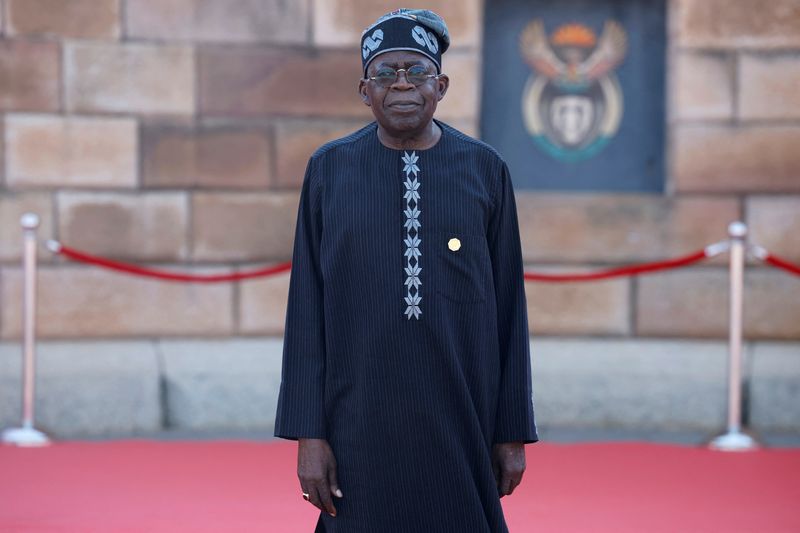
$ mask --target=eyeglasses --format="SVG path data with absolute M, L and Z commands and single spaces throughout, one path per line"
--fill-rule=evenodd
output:
M 442 74 L 428 74 L 426 68 L 420 65 L 414 65 L 407 69 L 402 68 L 396 70 L 388 67 L 384 67 L 378 70 L 374 76 L 369 76 L 364 80 L 371 80 L 375 81 L 377 85 L 384 88 L 388 88 L 398 81 L 400 72 L 405 72 L 405 76 L 408 82 L 416 86 L 420 86 L 432 78 L 438 78 Z

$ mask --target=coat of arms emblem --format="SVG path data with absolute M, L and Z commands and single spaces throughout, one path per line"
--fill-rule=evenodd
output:
M 555 158 L 564 161 L 581 161 L 596 155 L 617 132 L 623 113 L 623 99 L 620 85 L 613 71 L 623 60 L 626 52 L 627 38 L 621 24 L 607 20 L 599 40 L 589 27 L 579 24 L 567 24 L 556 29 L 548 42 L 543 21 L 537 19 L 528 24 L 520 36 L 520 49 L 523 59 L 534 70 L 526 83 L 522 98 L 522 110 L 525 126 L 538 146 Z

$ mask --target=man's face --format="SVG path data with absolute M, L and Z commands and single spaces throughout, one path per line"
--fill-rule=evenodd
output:
M 373 80 L 360 80 L 359 91 L 365 104 L 370 107 L 377 122 L 390 133 L 397 135 L 423 130 L 431 121 L 438 103 L 447 91 L 449 80 L 445 74 L 437 78 L 429 78 L 418 87 L 409 82 L 404 72 L 400 72 L 391 87 L 383 87 Z M 379 55 L 370 64 L 367 70 L 367 76 L 374 76 L 383 69 L 407 69 L 413 66 L 424 67 L 428 74 L 436 74 L 435 64 L 422 54 L 410 51 L 394 51 Z

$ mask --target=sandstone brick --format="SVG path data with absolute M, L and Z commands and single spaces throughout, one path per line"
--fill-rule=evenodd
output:
M 229 128 L 208 128 L 144 127 L 142 136 L 143 150 L 143 185 L 150 187 L 194 187 L 203 186 L 225 188 L 266 188 L 270 181 L 272 162 L 269 137 L 264 131 Z
M 6 0 L 8 16 L 8 33 L 12 35 L 52 35 L 70 38 L 79 38 L 98 39 L 118 37 L 120 32 L 120 0 Z
M 59 231 L 60 239 L 67 245 L 99 255 L 130 259 L 168 261 L 183 258 L 187 251 L 186 240 L 188 221 L 188 200 L 184 193 L 150 193 L 142 194 L 63 192 L 58 195 Z
M 398 8 L 397 3 L 387 0 L 372 1 L 356 0 L 313 0 L 314 43 L 319 46 L 359 46 L 362 31 L 380 16 Z M 478 46 L 480 42 L 483 3 L 478 0 L 468 0 L 461 2 L 454 2 L 446 0 L 435 0 L 426 2 L 413 1 L 404 3 L 404 7 L 430 9 L 442 16 L 445 20 L 451 33 L 451 42 L 454 47 Z
M 649 195 L 572 194 L 516 192 L 516 198 L 524 258 L 529 261 L 566 262 L 631 262 L 663 259 L 692 252 L 709 244 L 727 238 L 726 228 L 730 222 L 739 218 L 738 202 L 732 198 L 686 197 L 668 198 Z
M 800 45 L 800 0 L 776 0 L 755 3 L 751 0 L 677 0 L 676 30 L 679 37 L 678 44 L 682 46 L 701 47 L 747 47 L 770 48 L 790 47 Z
M 742 119 L 800 119 L 800 60 L 797 55 L 786 54 L 765 56 L 749 54 L 745 54 L 741 56 L 739 71 L 739 113 Z
M 0 262 L 20 262 L 22 255 L 22 232 L 19 222 L 22 215 L 28 212 L 36 213 L 40 218 L 39 236 L 44 239 L 53 237 L 53 210 L 52 201 L 49 194 L 35 193 L 18 194 L 10 193 L 2 193 L 0 197 Z M 40 260 L 49 260 L 52 255 L 40 250 Z
M 550 283 L 526 282 L 526 293 L 528 308 L 529 327 L 532 335 L 597 335 L 608 334 L 615 335 L 626 334 L 630 332 L 629 317 L 629 282 L 623 279 L 586 283 Z M 540 272 L 573 272 L 580 269 L 572 267 L 555 268 L 532 265 L 525 269 Z
M 797 279 L 784 272 L 772 269 L 753 269 L 748 272 L 746 279 L 744 313 L 744 333 L 748 338 L 765 339 L 800 339 L 800 284 Z
M 194 195 L 193 202 L 192 230 L 194 247 L 194 258 L 200 260 L 287 260 L 291 258 L 299 196 L 296 192 L 286 193 L 240 194 L 232 193 L 198 193 Z
M 796 196 L 757 196 L 748 198 L 746 202 L 747 222 L 750 232 L 750 241 L 761 246 L 778 255 L 800 263 L 800 195 Z
M 723 337 L 727 334 L 728 322 L 728 279 L 726 270 L 701 268 L 653 274 L 641 277 L 638 282 L 636 313 L 637 334 L 644 335 L 702 337 Z
M 445 120 L 460 119 L 473 119 L 479 115 L 481 69 L 478 53 L 474 52 L 457 53 L 453 52 L 444 57 L 442 63 L 443 72 L 447 74 L 450 79 L 450 85 L 448 91 L 442 101 L 438 104 L 436 116 Z
M 678 52 L 675 57 L 672 95 L 673 99 L 672 108 L 674 119 L 732 119 L 734 92 L 733 88 L 734 74 L 733 58 L 723 54 L 684 52 Z
M 0 187 L 4 186 L 5 180 L 5 116 L 0 114 Z M 2 5 L 0 5 L 0 9 L 2 9 Z M 2 23 L 0 20 L 0 28 Z
M 58 44 L 49 42 L 35 42 L 16 40 L 0 40 L 0 111 L 55 111 L 59 109 L 59 89 L 61 77 L 60 60 L 60 49 Z
M 40 268 L 39 281 L 38 335 L 43 338 L 85 338 L 190 335 L 226 335 L 232 333 L 232 289 L 230 284 L 182 284 L 139 278 L 90 267 L 66 266 Z M 22 274 L 19 268 L 5 268 L 0 277 L 0 288 L 3 295 L 1 311 L 0 336 L 5 339 L 18 339 L 21 330 L 20 317 L 17 308 L 21 300 Z M 193 272 L 210 272 L 193 268 Z M 183 266 L 180 271 L 190 270 Z
M 239 116 L 276 114 L 281 115 L 353 117 L 372 118 L 369 108 L 364 105 L 357 92 L 360 76 L 360 63 L 356 51 L 327 51 L 308 53 L 237 47 L 209 47 L 200 49 L 198 57 L 200 102 L 201 112 L 210 115 L 230 115 Z
M 7 184 L 12 187 L 48 187 L 73 186 L 132 187 L 136 185 L 137 175 L 137 129 L 135 120 L 123 118 L 97 118 L 15 114 L 6 116 L 6 144 Z
M 673 129 L 673 171 L 677 192 L 697 191 L 712 192 L 771 192 L 800 191 L 800 150 L 796 150 L 800 143 L 800 126 L 717 126 L 681 125 Z
M 709 269 L 697 268 L 643 277 L 639 282 L 637 301 L 637 333 L 644 335 L 702 337 L 724 337 L 728 335 L 729 291 L 728 273 L 725 269 Z M 744 306 L 744 333 L 747 338 L 800 338 L 800 287 L 794 279 L 781 272 L 762 269 L 748 269 L 745 281 Z
M 70 111 L 87 112 L 109 112 L 155 114 L 192 114 L 195 108 L 194 82 L 195 66 L 194 53 L 190 47 L 177 45 L 156 45 L 136 43 L 117 44 L 74 42 L 65 45 L 65 90 L 67 107 Z
M 363 121 L 309 120 L 281 120 L 276 123 L 275 134 L 277 165 L 277 178 L 275 182 L 278 187 L 288 187 L 299 188 L 302 183 L 308 159 L 314 151 L 326 142 L 346 135 L 363 126 Z
M 309 21 L 308 2 L 304 1 L 288 2 L 277 0 L 127 0 L 127 35 L 134 38 L 224 42 L 264 42 L 286 44 L 303 44 L 307 42 Z
M 242 282 L 240 289 L 239 328 L 239 333 L 250 334 L 283 335 L 287 309 L 290 274 L 286 272 L 265 278 Z

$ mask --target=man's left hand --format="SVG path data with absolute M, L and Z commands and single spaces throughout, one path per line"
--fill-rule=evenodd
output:
M 509 442 L 507 443 L 494 443 L 492 453 L 492 463 L 500 497 L 512 494 L 516 486 L 520 484 L 523 474 L 526 468 L 526 461 L 523 442 Z

